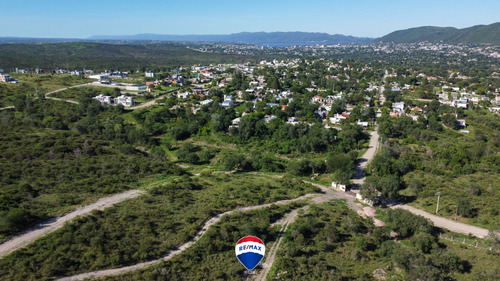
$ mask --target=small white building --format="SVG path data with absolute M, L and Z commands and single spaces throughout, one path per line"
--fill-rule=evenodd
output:
M 153 78 L 155 77 L 155 73 L 151 71 L 146 71 L 145 73 L 145 77 L 149 78 Z
M 117 105 L 120 104 L 124 106 L 132 106 L 134 105 L 134 101 L 133 97 L 125 96 L 126 95 L 122 95 L 114 99 L 114 103 Z
M 375 203 L 371 200 L 364 198 L 363 197 L 360 193 L 356 193 L 356 199 L 357 199 L 362 202 L 371 206 L 375 205 L 373 204 Z
M 334 189 L 339 191 L 346 192 L 346 185 L 343 185 L 336 182 L 332 182 L 332 188 L 334 188 Z

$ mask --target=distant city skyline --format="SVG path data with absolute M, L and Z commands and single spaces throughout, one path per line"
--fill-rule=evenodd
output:
M 151 1 L 145 2 L 128 0 L 118 1 L 94 1 L 20 0 L 0 3 L 0 37 L 80 38 L 85 38 L 95 35 L 130 35 L 146 33 L 178 35 L 200 35 L 227 34 L 243 32 L 266 32 L 285 31 L 322 32 L 330 34 L 340 34 L 361 37 L 380 37 L 397 30 L 423 26 L 435 26 L 463 28 L 481 24 L 490 24 L 499 21 L 500 1 L 496 0 L 473 1 L 469 0 L 415 1 L 373 0 L 341 1 L 331 0 L 301 1 L 297 0 L 253 1 L 220 0 L 210 1 L 203 0 L 183 1 Z

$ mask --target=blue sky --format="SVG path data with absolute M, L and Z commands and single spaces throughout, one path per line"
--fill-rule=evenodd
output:
M 253 32 L 260 31 L 295 31 L 322 32 L 367 37 L 379 37 L 396 30 L 428 25 L 439 26 L 467 27 L 479 24 L 489 24 L 500 21 L 500 0 L 433 0 L 408 1 L 402 0 L 311 0 L 307 1 L 295 0 L 246 0 L 219 0 L 173 1 L 103 0 L 99 1 L 91 0 L 82 1 L 70 0 L 25 0 L 7 1 L 0 2 L 0 36 L 78 38 L 84 38 L 94 35 L 129 35 L 143 33 L 170 34 L 226 34 L 247 31 Z

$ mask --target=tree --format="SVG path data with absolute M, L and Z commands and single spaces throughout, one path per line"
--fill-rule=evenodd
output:
M 244 155 L 238 153 L 228 152 L 227 152 L 222 155 L 220 162 L 221 161 L 224 166 L 224 169 L 229 171 L 236 170 L 236 171 L 243 167 L 243 162 L 244 164 L 245 159 Z
M 339 114 L 345 111 L 346 109 L 346 103 L 344 99 L 336 99 L 332 104 L 330 114 L 332 116 L 335 114 Z
M 334 152 L 329 155 L 327 159 L 327 168 L 330 173 L 333 173 L 337 171 L 343 172 L 348 174 L 352 174 L 356 165 L 355 160 L 351 158 L 352 157 L 348 154 L 342 153 L 336 153 Z
M 190 143 L 185 143 L 177 152 L 177 156 L 179 160 L 180 161 L 192 164 L 196 164 L 199 160 L 199 156 L 195 153 L 196 148 Z
M 477 214 L 476 210 L 473 208 L 472 207 L 471 202 L 471 198 L 466 197 L 462 197 L 458 200 L 457 213 L 460 215 L 464 217 L 471 218 L 476 216 Z
M 449 128 L 453 129 L 457 129 L 457 120 L 454 114 L 451 114 L 449 113 L 445 115 L 442 118 L 443 123 Z

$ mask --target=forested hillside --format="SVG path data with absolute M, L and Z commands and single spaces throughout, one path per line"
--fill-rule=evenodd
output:
M 74 69 L 83 69 L 81 68 L 107 70 L 121 69 L 125 70 L 157 67 L 174 66 L 188 64 L 201 63 L 205 64 L 225 62 L 239 62 L 249 59 L 245 56 L 204 53 L 192 50 L 180 45 L 171 43 L 122 45 L 98 43 L 72 42 L 73 43 L 17 44 L 0 44 L 0 60 L 2 69 L 27 68 L 36 68 L 53 69 L 57 68 Z

